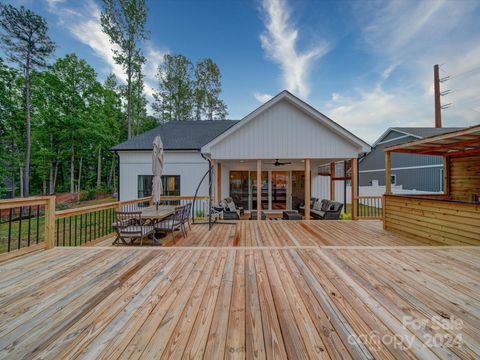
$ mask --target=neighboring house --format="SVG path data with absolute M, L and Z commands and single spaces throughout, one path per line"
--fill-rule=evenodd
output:
M 309 159 L 311 166 L 311 196 L 320 197 L 320 181 L 317 170 L 320 165 L 336 160 L 353 159 L 370 151 L 369 145 L 309 105 L 288 92 L 283 91 L 239 121 L 228 120 L 220 121 L 181 121 L 169 122 L 112 148 L 119 156 L 119 198 L 125 200 L 151 195 L 151 165 L 152 143 L 155 136 L 160 134 L 165 149 L 164 184 L 165 195 L 193 196 L 202 178 L 208 171 L 208 158 L 214 165 L 212 184 L 216 203 L 227 196 L 232 196 L 238 205 L 250 209 L 256 209 L 256 180 L 257 160 L 260 160 L 262 185 L 262 209 L 273 210 L 295 208 L 305 196 L 305 159 Z M 208 176 L 200 188 L 199 195 L 208 195 Z
M 439 192 L 443 191 L 443 157 L 408 154 L 393 153 L 391 159 L 391 182 L 393 191 L 410 190 L 415 190 L 423 192 Z M 400 144 L 461 129 L 461 128 L 408 127 L 407 127 L 388 128 L 372 146 L 372 151 L 360 160 L 359 165 L 359 175 L 360 195 L 365 195 L 363 187 L 372 186 L 385 187 L 385 158 L 383 148 L 390 146 Z

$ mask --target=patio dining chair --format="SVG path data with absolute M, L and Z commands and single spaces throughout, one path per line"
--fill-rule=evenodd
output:
M 170 232 L 172 235 L 172 239 L 175 244 L 175 236 L 174 232 L 180 230 L 178 231 L 182 231 L 182 236 L 185 237 L 186 233 L 183 223 L 185 214 L 185 206 L 180 206 L 175 208 L 174 214 L 167 218 L 154 224 L 155 231 L 159 231 Z
M 116 221 L 113 227 L 114 227 L 117 236 L 112 245 L 119 245 L 121 241 L 123 244 L 127 245 L 126 239 L 130 239 L 130 243 L 132 246 L 136 239 L 140 239 L 140 245 L 143 245 L 143 238 L 150 238 L 155 241 L 154 237 L 155 231 L 153 226 L 143 225 L 140 211 L 131 212 L 117 211 L 116 214 Z
M 191 214 L 192 204 L 191 202 L 184 205 L 184 215 L 182 223 L 182 225 L 184 228 L 186 234 L 186 228 L 185 224 L 187 224 L 190 231 L 191 229 L 190 221 L 191 217 Z

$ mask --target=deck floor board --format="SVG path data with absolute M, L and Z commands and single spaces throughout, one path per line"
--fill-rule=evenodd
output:
M 0 264 L 0 358 L 84 359 L 221 358 L 247 359 L 328 358 L 349 359 L 480 358 L 480 246 L 442 246 L 384 231 L 379 222 L 241 221 L 232 225 L 215 225 L 211 232 L 206 225 L 194 225 L 187 238 L 179 238 L 163 247 L 112 247 L 106 242 L 97 247 L 57 248 L 12 260 Z M 450 340 L 456 337 L 458 343 L 438 342 L 438 336 Z M 436 321 L 447 321 L 447 327 L 438 327 Z

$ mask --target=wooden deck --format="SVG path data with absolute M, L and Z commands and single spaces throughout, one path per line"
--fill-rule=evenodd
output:
M 480 358 L 480 248 L 472 246 L 459 247 L 431 246 L 383 232 L 376 223 L 358 222 L 345 227 L 324 222 L 301 223 L 271 221 L 215 226 L 211 233 L 205 233 L 204 226 L 195 226 L 188 238 L 177 242 L 177 247 L 102 247 L 56 248 L 0 264 L 0 358 L 116 359 L 195 358 L 215 359 L 224 358 L 343 358 L 405 359 L 410 358 Z
M 194 225 L 186 238 L 177 233 L 175 242 L 171 241 L 170 234 L 166 239 L 165 246 L 198 247 L 252 247 L 331 246 L 411 246 L 434 245 L 446 245 L 443 243 L 407 236 L 383 230 L 382 222 L 377 220 L 359 221 L 292 221 L 272 220 L 259 222 L 247 220 L 233 221 L 229 224 L 215 224 L 210 232 L 207 225 Z M 109 238 L 95 245 L 99 246 L 110 246 L 114 238 Z

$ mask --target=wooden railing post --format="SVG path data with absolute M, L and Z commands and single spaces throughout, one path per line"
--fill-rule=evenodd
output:
M 304 195 L 305 201 L 304 199 L 305 207 L 304 214 L 305 220 L 310 220 L 310 209 L 311 187 L 311 168 L 310 159 L 305 159 L 304 162 L 305 179 L 304 186 Z
M 45 249 L 52 249 L 55 245 L 55 223 L 56 219 L 55 214 L 55 202 L 56 196 L 50 196 L 47 200 L 45 207 Z
M 358 209 L 357 176 L 358 167 L 357 162 L 357 158 L 352 158 L 351 161 L 351 193 L 352 201 L 351 212 L 351 216 L 352 220 L 356 220 L 358 215 Z

